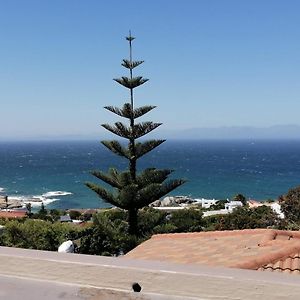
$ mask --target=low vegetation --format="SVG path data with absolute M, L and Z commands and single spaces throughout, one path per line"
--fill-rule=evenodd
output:
M 84 212 L 74 210 L 67 212 L 72 219 L 81 220 L 82 224 L 66 223 L 60 223 L 60 216 L 65 215 L 67 211 L 55 210 L 47 210 L 43 205 L 37 213 L 29 212 L 27 218 L 19 220 L 10 220 L 0 219 L 0 224 L 4 226 L 0 239 L 0 245 L 33 249 L 56 251 L 61 243 L 69 239 L 74 240 L 78 247 L 76 252 L 85 254 L 117 256 L 126 253 L 154 234 L 167 233 L 208 231 L 221 230 L 233 230 L 263 228 L 288 229 L 300 230 L 300 187 L 293 188 L 285 195 L 279 197 L 280 204 L 286 217 L 282 219 L 268 206 L 263 205 L 255 208 L 250 208 L 246 205 L 235 209 L 232 213 L 228 214 L 203 217 L 203 211 L 197 207 L 178 210 L 163 211 L 148 207 L 138 210 L 137 226 L 135 234 L 129 234 L 128 210 L 117 208 L 100 210 L 92 215 L 92 211 Z M 221 201 L 213 208 L 223 208 L 225 201 Z
M 282 220 L 272 211 L 270 207 L 263 206 L 252 209 L 246 206 L 235 209 L 231 214 L 223 215 L 217 215 L 203 218 L 202 209 L 192 208 L 167 212 L 148 207 L 141 209 L 138 213 L 137 234 L 133 235 L 128 233 L 129 229 L 128 218 L 128 211 L 116 208 L 106 210 L 102 210 L 94 214 L 91 220 L 86 222 L 86 217 L 76 210 L 69 213 L 77 219 L 85 220 L 80 226 L 73 223 L 60 223 L 58 217 L 66 212 L 53 210 L 46 210 L 43 206 L 40 211 L 35 214 L 31 213 L 28 218 L 21 220 L 0 220 L 5 227 L 0 238 L 0 245 L 42 250 L 56 251 L 61 243 L 68 239 L 74 240 L 78 247 L 76 252 L 84 254 L 116 256 L 126 253 L 154 234 L 167 233 L 208 231 L 215 230 L 226 230 L 260 228 L 289 228 L 290 224 Z
M 72 238 L 78 235 L 83 228 L 69 224 L 65 224 L 57 222 L 53 223 L 48 221 L 33 219 L 27 219 L 25 220 L 14 220 L 5 222 L 5 229 L 0 236 L 0 245 L 3 246 L 19 247 L 22 248 L 43 250 L 56 251 L 61 243 L 67 239 Z

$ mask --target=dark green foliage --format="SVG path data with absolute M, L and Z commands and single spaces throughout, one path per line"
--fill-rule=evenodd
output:
M 223 229 L 222 225 L 224 221 L 223 215 L 214 215 L 210 216 L 203 218 L 203 225 L 205 229 L 205 231 L 210 231 L 221 230 Z
M 52 221 L 51 215 L 50 217 L 48 214 L 48 212 L 44 205 L 44 203 L 42 202 L 40 210 L 37 213 L 31 214 L 31 218 L 36 219 L 38 219 L 46 221 Z
M 126 139 L 130 140 L 134 139 L 134 140 L 139 138 L 149 133 L 155 129 L 163 123 L 154 123 L 150 121 L 147 122 L 140 123 L 138 124 L 132 126 L 134 127 L 127 126 L 121 122 L 117 122 L 113 125 L 106 124 L 102 124 L 102 128 L 103 127 L 114 134 Z
M 76 220 L 80 219 L 81 215 L 82 214 L 78 211 L 74 210 L 70 210 L 69 213 L 69 215 L 72 220 Z
M 122 66 L 123 66 L 128 69 L 133 69 L 144 62 L 145 61 L 135 61 L 133 62 L 126 59 L 123 59 L 123 61 Z
M 58 221 L 61 215 L 64 215 L 62 211 L 55 209 L 51 209 L 49 212 L 50 217 L 52 218 L 52 222 L 54 222 Z
M 41 204 L 41 207 L 39 211 L 38 212 L 39 215 L 42 216 L 46 216 L 47 214 L 47 209 L 46 211 L 43 201 Z
M 31 203 L 27 203 L 26 206 L 27 213 L 28 217 L 31 217 L 32 213 L 32 207 Z
M 0 240 L 0 244 L 3 246 L 19 247 L 24 248 L 41 250 L 56 251 L 61 243 L 65 241 L 69 236 L 73 235 L 77 235 L 82 229 L 71 224 L 52 223 L 41 220 L 35 220 L 29 219 L 21 222 L 19 221 L 7 221 L 5 224 L 5 228 L 4 232 L 1 236 Z
M 123 108 L 120 108 L 112 106 L 105 106 L 104 108 L 122 117 L 124 117 L 130 120 L 133 116 L 134 119 L 136 119 L 142 116 L 150 111 L 156 107 L 157 106 L 145 106 L 133 109 L 131 108 L 131 104 L 129 103 L 125 103 L 123 106 Z
M 138 222 L 138 229 L 139 235 L 143 236 L 145 237 L 150 236 L 154 233 L 163 232 L 163 229 L 160 228 L 165 225 L 168 220 L 167 219 L 167 213 L 147 207 L 139 211 L 138 217 L 139 215 Z
M 128 226 L 127 222 L 117 216 L 117 214 L 111 214 L 99 213 L 94 215 L 93 219 L 94 225 L 91 227 L 86 229 L 80 241 L 80 245 L 79 252 L 84 254 L 101 255 L 111 256 L 112 255 L 119 255 L 127 252 L 137 246 L 138 242 L 137 238 L 131 235 L 127 235 Z
M 147 79 L 145 79 L 141 76 L 129 78 L 125 76 L 123 76 L 123 77 L 115 79 L 114 80 L 123 86 L 129 89 L 133 89 L 143 84 L 149 80 Z
M 228 230 L 249 229 L 274 227 L 280 226 L 281 221 L 275 212 L 269 207 L 264 205 L 256 208 L 240 207 L 236 208 L 232 213 L 226 215 L 220 216 L 217 224 L 215 230 Z
M 190 208 L 192 209 L 186 209 L 174 211 L 170 216 L 168 222 L 168 224 L 174 227 L 174 230 L 171 232 L 195 232 L 202 231 L 204 222 L 203 224 L 202 216 L 203 214 L 201 210 Z
M 124 76 L 114 80 L 121 85 L 128 89 L 130 93 L 130 103 L 126 103 L 120 108 L 113 106 L 105 106 L 105 109 L 129 121 L 129 125 L 121 122 L 117 122 L 113 125 L 107 124 L 102 124 L 103 127 L 112 133 L 124 139 L 128 142 L 127 146 L 116 140 L 110 141 L 102 141 L 102 144 L 114 153 L 128 160 L 128 170 L 120 172 L 113 168 L 107 173 L 100 171 L 93 171 L 92 175 L 111 186 L 111 189 L 92 183 L 86 183 L 87 186 L 94 191 L 106 202 L 128 211 L 127 219 L 129 224 L 129 233 L 136 235 L 138 234 L 138 210 L 143 207 L 147 206 L 154 201 L 164 196 L 185 182 L 182 180 L 166 180 L 172 171 L 170 170 L 160 170 L 153 168 L 146 169 L 139 174 L 137 172 L 137 160 L 163 143 L 166 140 L 152 140 L 140 142 L 138 139 L 149 133 L 161 125 L 161 123 L 155 123 L 151 121 L 136 123 L 136 119 L 140 118 L 156 107 L 149 105 L 138 107 L 134 107 L 134 89 L 148 81 L 141 76 L 133 77 L 133 69 L 143 63 L 143 61 L 132 61 L 132 44 L 133 38 L 130 34 L 126 39 L 129 41 L 130 55 L 130 59 L 123 59 L 122 66 L 129 70 L 129 77 Z M 109 222 L 105 222 L 106 226 L 110 228 Z
M 52 223 L 58 221 L 60 217 L 60 216 L 65 214 L 64 211 L 60 210 L 54 209 L 47 210 L 44 205 L 43 202 L 40 209 L 38 212 L 30 214 L 30 218 L 35 219 L 37 219 L 52 222 Z
M 299 223 L 300 221 L 300 186 L 297 187 L 289 190 L 287 194 L 283 196 L 280 197 L 281 207 L 282 212 L 283 212 L 287 221 Z

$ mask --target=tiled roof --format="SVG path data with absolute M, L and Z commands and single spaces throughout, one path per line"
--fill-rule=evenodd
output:
M 221 231 L 208 232 L 165 234 L 155 235 L 150 239 L 140 245 L 125 255 L 125 257 L 137 259 L 167 261 L 184 264 L 201 264 L 213 266 L 219 266 L 266 271 L 278 271 L 288 273 L 300 273 L 300 231 L 286 231 L 267 229 L 251 229 L 247 230 Z
M 263 271 L 282 272 L 292 274 L 300 274 L 300 253 L 298 250 L 295 254 L 291 254 L 286 257 L 273 262 L 267 264 L 258 269 L 258 270 Z
M 24 211 L 0 211 L 0 218 L 23 218 L 27 216 L 27 213 Z

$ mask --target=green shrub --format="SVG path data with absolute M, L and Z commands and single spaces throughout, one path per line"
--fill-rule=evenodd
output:
M 227 215 L 220 216 L 219 222 L 216 226 L 216 230 L 229 230 L 248 229 L 261 228 L 276 227 L 280 226 L 281 221 L 278 216 L 270 207 L 264 205 L 256 208 L 240 207 L 236 208 L 233 212 Z
M 179 210 L 172 212 L 170 216 L 168 221 L 169 225 L 176 227 L 176 230 L 173 232 L 187 232 L 202 231 L 204 222 L 203 224 L 202 216 L 203 214 L 201 210 L 193 209 L 182 209 L 184 210 Z
M 134 236 L 128 234 L 128 223 L 121 219 L 117 218 L 111 220 L 112 215 L 101 212 L 94 215 L 93 220 L 93 226 L 85 230 L 80 240 L 80 245 L 79 252 L 84 254 L 101 255 L 112 255 L 116 256 L 127 252 L 135 247 L 138 243 L 138 239 Z
M 70 210 L 68 213 L 70 217 L 72 220 L 76 220 L 80 219 L 81 215 L 82 214 L 78 211 L 74 210 Z
M 32 249 L 42 250 L 57 251 L 60 244 L 71 236 L 77 235 L 82 229 L 71 224 L 52 223 L 47 221 L 39 220 L 33 220 L 29 219 L 21 222 L 15 220 L 6 222 L 4 232 L 1 238 L 1 245 L 4 246 L 18 247 Z

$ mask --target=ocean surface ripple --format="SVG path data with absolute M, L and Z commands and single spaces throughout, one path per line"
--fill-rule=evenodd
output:
M 138 163 L 139 168 L 153 167 L 174 169 L 173 178 L 184 178 L 188 180 L 186 184 L 174 191 L 172 195 L 189 195 L 196 198 L 210 198 L 223 199 L 232 197 L 238 193 L 242 193 L 248 198 L 262 200 L 271 198 L 275 199 L 280 195 L 286 193 L 289 188 L 294 187 L 300 184 L 300 141 L 167 141 L 155 150 L 144 156 Z M 96 178 L 90 176 L 90 171 L 96 169 L 107 170 L 111 167 L 126 169 L 127 165 L 126 160 L 111 153 L 97 141 L 87 142 L 0 142 L 0 193 L 9 195 L 11 197 L 27 199 L 33 196 L 43 197 L 49 200 L 47 208 L 83 208 L 104 207 L 108 206 L 83 184 L 87 181 L 97 182 Z

